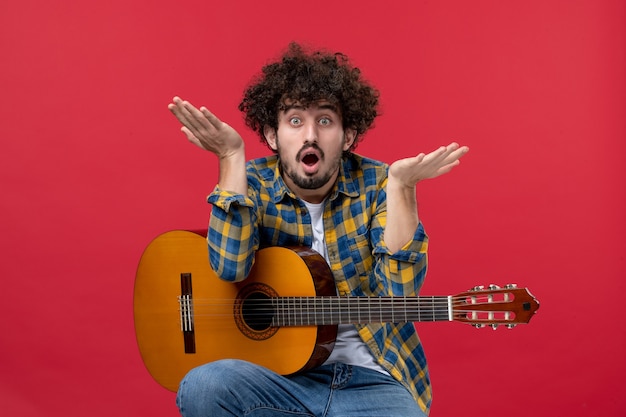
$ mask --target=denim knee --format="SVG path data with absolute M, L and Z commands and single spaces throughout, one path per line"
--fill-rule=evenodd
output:
M 236 377 L 236 370 L 242 368 L 241 361 L 236 360 L 226 359 L 199 366 L 190 370 L 180 382 L 176 399 L 176 403 L 182 415 L 196 415 L 200 408 L 206 407 L 210 404 L 214 404 L 216 399 L 221 398 L 229 391 L 231 385 L 228 381 Z

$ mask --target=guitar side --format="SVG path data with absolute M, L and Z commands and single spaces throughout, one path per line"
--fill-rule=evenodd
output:
M 253 288 L 256 282 L 261 282 L 281 296 L 309 296 L 334 294 L 334 283 L 313 280 L 312 271 L 325 266 L 317 264 L 319 256 L 284 248 L 267 248 L 257 252 L 255 264 L 245 283 L 232 284 L 219 279 L 209 266 L 206 239 L 201 234 L 185 231 L 171 231 L 161 235 L 151 242 L 143 253 L 137 271 L 133 301 L 136 336 L 142 358 L 149 372 L 158 383 L 172 391 L 177 391 L 179 383 L 188 371 L 203 364 L 226 358 L 247 360 L 269 368 L 281 374 L 287 375 L 318 365 L 330 354 L 336 335 L 336 326 L 273 327 L 272 332 L 265 334 L 243 326 L 237 311 L 237 295 L 247 287 Z M 185 304 L 178 301 L 184 290 L 186 280 L 190 294 L 189 324 L 193 331 L 185 331 Z

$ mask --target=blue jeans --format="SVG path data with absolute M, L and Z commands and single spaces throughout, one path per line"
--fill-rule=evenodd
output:
M 327 365 L 290 377 L 281 376 L 263 367 L 243 361 L 230 359 L 213 362 L 191 370 L 180 383 L 176 401 L 182 417 L 244 417 L 358 417 L 421 417 L 425 416 L 408 390 L 392 377 L 370 369 L 338 363 Z

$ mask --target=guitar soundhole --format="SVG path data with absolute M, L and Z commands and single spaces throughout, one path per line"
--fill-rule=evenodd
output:
M 243 302 L 241 311 L 242 311 L 243 320 L 253 331 L 262 331 L 268 329 L 271 325 L 274 313 L 270 298 L 269 296 L 263 293 L 257 292 L 249 295 Z
M 234 306 L 234 316 L 236 324 L 240 331 L 246 336 L 255 340 L 264 340 L 270 338 L 278 331 L 279 327 L 272 325 L 275 312 L 272 302 L 272 298 L 278 297 L 276 293 L 272 288 L 265 284 L 259 283 L 253 283 L 242 288 L 238 294 Z

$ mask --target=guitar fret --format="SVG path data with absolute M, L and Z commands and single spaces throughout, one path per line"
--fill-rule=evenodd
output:
M 293 303 L 293 317 L 294 325 L 298 326 L 302 326 L 303 322 L 302 313 L 302 305 L 301 298 L 299 297 L 292 297 Z
M 403 302 L 404 310 L 403 308 L 404 314 L 404 321 L 410 321 L 408 320 L 407 303 L 407 298 L 405 295 L 403 298 Z
M 326 311 L 325 322 L 323 323 L 331 325 L 333 324 L 332 317 L 332 298 L 330 297 L 326 297 L 326 299 L 328 302 L 327 308 Z M 326 318 L 328 321 L 328 323 L 326 323 Z
M 437 316 L 435 309 L 435 297 L 431 297 L 431 301 L 433 309 L 433 321 L 435 321 L 435 319 Z
M 417 313 L 417 321 L 419 322 L 423 321 L 422 314 L 421 304 L 421 300 L 417 300 L 416 305 Z
M 327 297 L 328 304 L 327 308 L 327 312 L 328 324 L 331 325 L 333 324 L 332 315 L 332 299 L 331 297 Z
M 385 307 L 383 300 L 384 301 L 382 297 L 378 297 L 377 302 L 378 300 L 378 310 L 379 316 L 378 321 L 380 322 L 384 322 L 386 321 L 385 318 L 386 317 L 385 312 L 386 314 Z
M 378 301 L 378 309 L 377 307 L 378 313 L 378 319 L 377 321 L 381 323 L 383 322 L 383 311 L 380 297 L 377 297 L 376 301 Z
M 433 309 L 433 321 L 435 321 L 435 317 L 437 317 L 437 315 L 435 313 L 435 297 L 431 297 L 431 302 Z
M 297 299 L 296 297 L 291 297 L 292 303 L 293 317 L 293 321 L 294 325 L 298 325 L 298 317 L 297 312 L 300 311 L 296 309 Z M 301 323 L 300 324 L 301 326 Z
M 283 298 L 283 304 L 282 317 L 283 323 L 284 325 L 288 325 L 288 303 L 287 299 Z
M 343 307 L 342 305 L 343 301 L 342 297 L 336 297 L 336 316 L 335 321 L 338 325 L 343 323 Z
M 325 318 L 324 301 L 324 297 L 321 297 L 319 300 L 319 304 L 320 310 L 318 314 L 318 324 L 324 325 L 325 323 L 324 316 Z
M 325 298 L 321 297 L 320 298 L 315 300 L 315 302 L 317 306 L 317 310 L 316 321 L 318 325 L 323 325 L 324 317 L 324 305 L 323 301 L 324 299 Z

